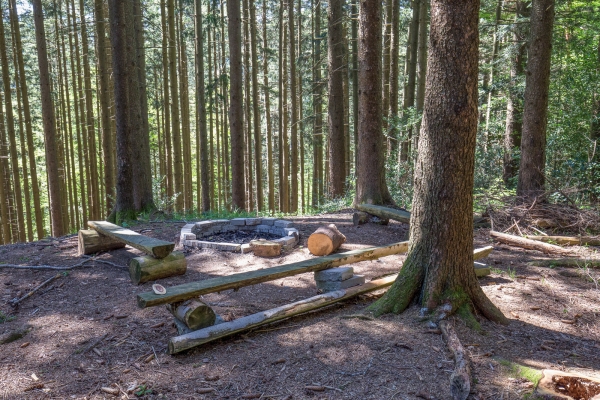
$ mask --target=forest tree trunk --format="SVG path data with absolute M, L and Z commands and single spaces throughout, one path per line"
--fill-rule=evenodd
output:
M 398 277 L 388 292 L 370 307 L 374 313 L 403 312 L 415 296 L 419 296 L 419 303 L 429 312 L 446 303 L 451 302 L 453 312 L 459 307 L 473 305 L 491 320 L 502 322 L 508 321 L 485 295 L 478 284 L 473 265 L 473 221 L 472 217 L 473 197 L 472 193 L 478 116 L 477 108 L 479 0 L 462 1 L 452 0 L 432 0 L 431 5 L 431 18 L 430 47 L 428 59 L 427 85 L 430 89 L 426 95 L 421 137 L 415 170 L 409 253 Z
M 523 128 L 521 146 L 521 158 L 517 189 L 517 195 L 530 198 L 538 196 L 544 193 L 545 187 L 546 137 L 548 106 L 552 36 L 554 17 L 554 6 L 555 0 L 534 0 L 532 4 L 531 19 L 531 31 L 526 76 L 526 83 L 524 99 Z

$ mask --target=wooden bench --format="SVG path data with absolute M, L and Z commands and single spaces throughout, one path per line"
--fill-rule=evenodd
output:
M 128 245 L 148 254 L 144 256 L 131 258 L 129 265 L 130 278 L 134 284 L 138 284 L 172 276 L 185 274 L 187 267 L 186 260 L 182 252 L 173 252 L 175 244 L 170 242 L 145 236 L 133 231 L 105 221 L 88 221 L 88 226 L 92 230 L 79 230 L 79 248 L 80 254 L 88 254 L 120 248 Z

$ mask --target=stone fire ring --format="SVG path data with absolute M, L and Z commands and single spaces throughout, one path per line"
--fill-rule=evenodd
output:
M 263 218 L 236 218 L 229 220 L 210 220 L 187 224 L 181 229 L 180 242 L 183 246 L 195 248 L 209 248 L 224 251 L 247 253 L 251 251 L 249 244 L 224 243 L 211 242 L 202 240 L 203 238 L 217 234 L 232 232 L 240 230 L 249 232 L 268 233 L 281 236 L 281 238 L 270 241 L 282 244 L 283 249 L 288 250 L 292 248 L 298 243 L 299 237 L 299 233 L 291 221 L 269 217 Z

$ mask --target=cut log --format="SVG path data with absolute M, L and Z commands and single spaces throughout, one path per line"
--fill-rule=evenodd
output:
M 537 241 L 516 236 L 498 232 L 490 231 L 490 236 L 501 242 L 511 245 L 527 249 L 537 250 L 545 253 L 567 255 L 571 255 L 576 254 L 572 251 L 558 246 Z
M 387 277 L 372 281 L 360 286 L 354 287 L 347 289 L 330 292 L 299 301 L 276 308 L 264 311 L 234 320 L 216 325 L 183 335 L 171 338 L 168 346 L 170 354 L 175 354 L 194 347 L 225 337 L 284 319 L 320 308 L 342 301 L 355 296 L 384 288 L 391 285 L 398 275 L 392 275 Z
M 533 266 L 548 267 L 558 267 L 581 268 L 600 268 L 600 260 L 596 259 L 567 258 L 563 258 L 559 259 L 535 260 L 528 262 L 528 264 Z
M 320 227 L 312 234 L 309 236 L 307 244 L 308 249 L 313 255 L 320 256 L 325 256 L 331 254 L 336 250 L 346 241 L 346 237 L 340 232 L 334 224 L 329 224 L 329 225 Z
M 118 249 L 125 247 L 125 243 L 119 241 L 107 236 L 103 235 L 92 229 L 80 229 L 78 235 L 78 255 L 88 255 L 104 251 L 108 251 Z
M 600 239 L 593 237 L 566 236 L 546 236 L 525 236 L 526 238 L 547 243 L 563 245 L 581 245 L 600 246 Z
M 353 214 L 353 222 L 354 226 L 357 226 L 365 224 L 370 221 L 369 220 L 369 214 L 359 211 Z
M 279 256 L 281 253 L 282 244 L 275 242 L 262 239 L 257 239 L 259 240 L 254 240 L 250 241 L 250 247 L 253 252 L 255 256 L 264 257 L 272 257 Z
M 208 279 L 202 281 L 192 282 L 168 288 L 166 295 L 157 295 L 152 292 L 141 293 L 137 295 L 138 306 L 142 308 L 177 302 L 197 297 L 204 294 L 224 291 L 230 289 L 235 289 L 260 283 L 309 272 L 313 272 L 363 261 L 372 260 L 391 255 L 405 253 L 408 248 L 408 242 L 399 242 L 390 245 L 350 251 L 279 266 Z
M 364 212 L 377 216 L 383 219 L 391 219 L 405 223 L 409 224 L 410 220 L 410 212 L 404 210 L 400 210 L 387 207 L 380 206 L 368 204 L 359 204 L 354 207 L 358 210 Z
M 158 259 L 148 256 L 144 256 L 132 258 L 129 263 L 129 272 L 132 283 L 139 284 L 173 276 L 185 274 L 187 267 L 187 262 L 183 253 L 181 252 L 173 252 L 164 258 Z
M 88 221 L 88 226 L 100 233 L 122 242 L 148 254 L 156 258 L 164 258 L 173 251 L 175 244 L 165 241 L 144 236 L 136 232 L 126 229 L 105 221 Z
M 216 314 L 209 306 L 197 299 L 193 299 L 182 302 L 184 303 L 167 304 L 166 307 L 174 316 L 177 319 L 186 325 L 186 327 L 192 330 L 196 330 L 214 325 L 216 318 Z
M 452 325 L 444 320 L 439 323 L 442 334 L 447 346 L 453 355 L 454 361 L 454 370 L 450 377 L 451 385 L 451 393 L 453 400 L 466 400 L 470 392 L 471 374 L 467 355 Z

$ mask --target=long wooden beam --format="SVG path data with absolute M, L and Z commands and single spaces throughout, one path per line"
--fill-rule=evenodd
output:
M 171 338 L 168 344 L 169 354 L 175 354 L 194 347 L 225 337 L 263 325 L 271 323 L 333 304 L 355 296 L 390 286 L 396 278 L 396 274 L 343 290 L 329 292 L 289 304 L 236 319 L 232 321 L 223 323 Z
M 127 244 L 156 258 L 163 258 L 170 254 L 173 251 L 175 244 L 173 243 L 145 236 L 130 230 L 105 221 L 88 221 L 88 226 L 99 233 Z
M 368 204 L 358 204 L 354 207 L 359 210 L 370 214 L 375 215 L 381 218 L 390 219 L 396 220 L 405 223 L 410 223 L 410 212 L 386 207 Z
M 142 308 L 166 304 L 189 299 L 202 295 L 261 283 L 308 272 L 313 272 L 367 260 L 371 260 L 395 254 L 405 253 L 408 248 L 408 242 L 399 242 L 386 246 L 376 247 L 329 255 L 324 257 L 315 258 L 275 267 L 212 278 L 201 281 L 192 282 L 168 288 L 165 295 L 158 295 L 152 292 L 138 293 L 137 300 L 138 306 Z

